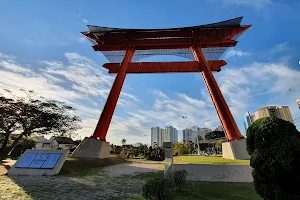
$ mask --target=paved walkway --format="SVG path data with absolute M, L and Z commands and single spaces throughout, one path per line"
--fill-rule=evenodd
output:
M 126 163 L 108 167 L 107 168 L 90 170 L 85 176 L 64 176 L 60 175 L 51 177 L 47 176 L 6 176 L 4 175 L 0 176 L 0 199 L 9 200 L 13 199 L 15 200 L 34 199 L 32 200 L 45 199 L 65 200 L 72 199 L 109 199 L 109 197 L 118 197 L 121 199 L 131 199 L 135 196 L 142 193 L 142 187 L 145 181 L 140 179 L 130 178 L 123 176 L 126 175 L 132 175 L 147 172 L 156 172 L 163 169 L 163 164 L 148 162 L 143 162 L 139 161 L 134 163 Z

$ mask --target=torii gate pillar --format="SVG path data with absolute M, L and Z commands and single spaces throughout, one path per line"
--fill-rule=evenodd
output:
M 240 132 L 234 119 L 225 100 L 217 83 L 210 68 L 206 59 L 202 51 L 201 47 L 197 46 L 193 46 L 192 48 L 195 59 L 202 67 L 202 75 L 209 92 L 218 115 L 222 124 L 224 130 L 227 137 L 228 142 L 222 143 L 222 150 L 223 158 L 230 159 L 250 159 L 250 157 L 246 150 L 246 141 L 243 136 Z
M 134 48 L 127 48 L 124 58 L 120 66 L 119 71 L 116 77 L 107 99 L 94 133 L 91 138 L 85 138 L 81 143 L 75 150 L 72 155 L 72 157 L 80 157 L 99 158 L 101 159 L 110 157 L 110 146 L 109 142 L 106 142 L 106 135 L 116 106 L 121 92 L 122 87 L 126 77 L 126 71 L 128 67 L 129 62 L 131 62 L 134 52 Z
M 209 92 L 218 115 L 222 124 L 224 130 L 226 134 L 228 141 L 231 141 L 235 139 L 242 139 L 243 137 L 239 130 L 233 117 L 223 96 L 217 83 L 202 51 L 201 47 L 197 46 L 193 46 L 192 49 L 194 54 L 195 60 L 202 64 L 203 68 L 202 69 L 202 75 Z

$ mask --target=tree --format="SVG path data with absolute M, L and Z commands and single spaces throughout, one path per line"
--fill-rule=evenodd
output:
M 194 146 L 195 146 L 193 142 L 191 141 L 189 141 L 188 146 L 188 150 L 191 155 L 193 153 L 195 149 Z
M 225 132 L 223 131 L 213 131 L 205 135 L 205 139 L 207 140 L 219 138 L 225 137 Z
M 0 95 L 0 134 L 4 139 L 0 149 L 0 159 L 7 157 L 8 153 L 11 152 L 21 139 L 29 136 L 33 134 L 49 134 L 60 133 L 61 135 L 78 130 L 81 127 L 77 124 L 81 121 L 79 117 L 72 115 L 75 109 L 72 107 L 66 105 L 62 102 L 51 100 L 46 100 L 41 97 L 39 98 L 32 98 L 36 96 L 34 92 L 22 90 L 28 95 L 24 98 L 13 96 L 13 98 L 8 98 Z M 14 140 L 12 144 L 9 144 L 9 140 L 12 133 L 17 133 L 18 137 Z
M 218 140 L 216 143 L 215 147 L 218 152 L 222 150 L 222 146 L 223 140 Z
M 189 149 L 188 145 L 182 142 L 178 142 L 174 144 L 173 152 L 176 153 L 178 153 L 178 155 L 184 155 L 189 153 Z
M 29 137 L 22 139 L 14 148 L 11 152 L 10 155 L 12 158 L 16 158 L 20 156 L 21 154 L 25 152 L 26 149 L 33 149 L 31 148 L 35 147 L 36 141 L 33 139 Z
M 126 145 L 126 141 L 127 143 L 126 139 L 122 139 L 121 141 L 122 145 Z
M 300 167 L 300 134 L 292 123 L 287 121 L 272 117 L 258 119 L 248 127 L 246 143 L 248 152 L 251 157 L 250 164 L 253 169 L 252 173 L 254 180 L 254 185 L 257 193 L 265 200 L 293 200 L 300 199 L 300 192 L 299 188 L 300 180 L 300 175 L 299 171 Z

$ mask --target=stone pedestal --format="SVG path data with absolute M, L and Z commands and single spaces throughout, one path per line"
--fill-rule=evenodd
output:
M 110 146 L 109 142 L 102 141 L 91 138 L 86 137 L 79 145 L 72 154 L 71 157 L 86 158 L 100 158 L 98 159 L 108 158 L 110 155 Z
M 172 172 L 173 170 L 173 152 L 172 143 L 170 142 L 164 142 L 163 144 L 165 155 L 165 159 L 164 176 L 165 176 Z
M 246 160 L 250 159 L 250 155 L 248 153 L 246 149 L 246 139 L 242 139 L 240 140 L 236 140 L 229 142 L 222 143 L 222 148 L 223 158 L 230 159 L 234 159 L 232 160 L 239 159 Z

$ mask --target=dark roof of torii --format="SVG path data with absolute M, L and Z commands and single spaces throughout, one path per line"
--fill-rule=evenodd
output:
M 154 55 L 175 55 L 194 60 L 193 55 L 190 49 L 191 45 L 201 45 L 205 56 L 207 60 L 218 60 L 228 47 L 234 47 L 237 43 L 236 38 L 238 37 L 252 25 L 240 25 L 242 17 L 238 17 L 233 19 L 216 23 L 204 25 L 178 28 L 160 29 L 134 29 L 116 28 L 96 26 L 92 26 L 88 25 L 89 32 L 83 32 L 81 33 L 95 45 L 93 47 L 95 51 L 101 51 L 110 62 L 121 62 L 125 53 L 126 48 L 133 47 L 136 49 L 133 59 L 135 61 Z

